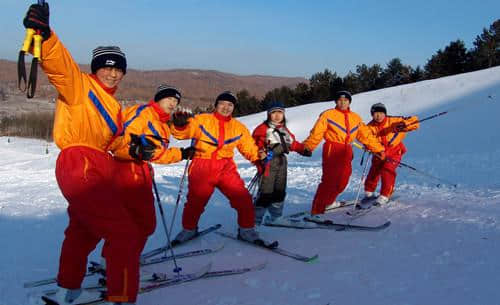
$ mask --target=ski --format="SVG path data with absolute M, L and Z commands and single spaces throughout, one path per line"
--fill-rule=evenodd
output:
M 262 270 L 266 266 L 267 262 L 263 262 L 254 266 L 237 268 L 223 270 L 211 271 L 207 272 L 202 278 L 209 278 L 226 276 L 246 273 L 248 272 Z M 149 275 L 149 279 L 141 279 L 141 281 L 146 282 L 153 282 L 166 280 L 170 277 L 168 274 L 155 272 Z
M 223 232 L 216 232 L 218 235 L 248 244 L 262 249 L 266 249 L 275 253 L 295 259 L 300 261 L 307 262 L 311 262 L 315 260 L 320 256 L 317 254 L 313 256 L 304 256 L 284 249 L 277 247 L 272 248 L 253 243 L 238 239 L 237 237 L 231 234 Z
M 344 201 L 337 201 L 330 205 L 325 209 L 325 212 L 334 210 L 350 206 L 354 205 L 354 200 L 350 201 L 346 201 L 342 200 Z M 296 213 L 285 216 L 283 217 L 288 218 L 295 218 L 309 214 L 309 211 L 302 211 Z
M 193 273 L 177 275 L 172 278 L 167 279 L 159 281 L 150 282 L 146 285 L 141 286 L 139 290 L 139 294 L 145 293 L 157 289 L 167 287 L 184 283 L 196 280 L 202 278 L 205 274 L 209 272 L 211 268 L 211 263 L 202 268 L 198 271 Z M 101 304 L 106 303 L 105 296 L 106 290 L 104 287 L 96 288 L 102 292 L 102 298 L 90 302 L 82 303 L 78 303 L 81 305 L 90 305 Z M 48 293 L 41 297 L 46 305 L 59 305 L 47 297 L 48 295 L 55 294 L 55 289 L 52 293 Z M 92 288 L 84 288 L 89 289 L 95 290 Z
M 305 221 L 309 221 L 310 222 L 318 224 L 316 225 L 327 227 L 325 228 L 331 227 L 338 231 L 343 230 L 348 230 L 371 231 L 377 231 L 382 230 L 390 226 L 391 222 L 390 221 L 386 221 L 386 222 L 380 225 L 372 226 L 358 225 L 346 223 L 337 223 L 330 220 L 322 221 L 314 221 L 311 219 L 304 218 Z
M 236 268 L 222 270 L 218 270 L 206 272 L 201 278 L 211 278 L 243 274 L 248 272 L 257 271 L 264 269 L 268 262 L 264 262 L 253 266 Z M 152 272 L 147 278 L 141 278 L 141 283 L 160 282 L 167 281 L 169 278 L 168 274 L 162 273 Z M 99 281 L 99 284 L 94 286 L 87 286 L 83 289 L 92 290 L 105 290 L 105 281 Z M 46 295 L 52 295 L 56 293 L 57 289 L 45 290 L 44 293 Z M 170 274 L 170 278 L 172 277 Z
M 333 230 L 331 229 L 338 230 L 332 226 L 321 226 L 315 223 L 311 222 L 307 222 L 302 219 L 294 218 L 288 218 L 289 224 L 282 223 L 264 222 L 263 221 L 263 225 L 267 226 L 274 227 L 288 228 L 305 230 L 314 229 L 324 229 Z M 344 228 L 340 228 L 341 231 Z
M 189 251 L 175 254 L 176 259 L 186 258 L 203 255 L 211 254 L 221 250 L 224 246 L 223 243 L 215 247 L 197 250 Z M 105 270 L 103 265 L 99 263 L 91 261 L 89 266 L 88 271 L 85 275 L 85 277 L 91 276 L 95 274 L 100 274 L 105 275 Z M 57 278 L 50 278 L 52 279 L 47 279 L 29 282 L 24 283 L 24 288 L 32 288 L 45 285 L 53 284 L 57 282 Z M 142 261 L 140 266 L 145 266 L 149 265 L 156 264 L 168 261 L 173 260 L 173 256 L 169 255 Z
M 190 251 L 182 253 L 175 254 L 175 258 L 178 259 L 191 257 L 210 254 L 214 253 L 221 250 L 224 246 L 224 244 L 220 244 L 220 245 L 216 247 Z M 167 255 L 169 256 L 164 256 L 147 260 L 145 260 L 141 262 L 141 266 L 145 266 L 149 265 L 156 264 L 168 261 L 173 260 L 174 257 L 171 255 Z
M 171 247 L 175 247 L 181 244 L 183 244 L 189 241 L 197 238 L 219 229 L 223 225 L 219 224 L 218 224 L 211 226 L 201 231 L 200 231 L 192 238 L 182 243 L 173 243 Z M 142 254 L 141 257 L 141 261 L 143 261 L 148 258 L 155 256 L 170 249 L 170 245 L 166 245 L 149 251 Z

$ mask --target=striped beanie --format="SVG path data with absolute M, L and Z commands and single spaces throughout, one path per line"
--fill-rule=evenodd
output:
M 98 69 L 105 67 L 114 67 L 122 70 L 125 75 L 126 71 L 127 65 L 125 55 L 118 46 L 99 46 L 93 50 L 92 55 L 91 68 L 92 74 L 96 73 Z
M 172 86 L 165 84 L 161 84 L 157 89 L 156 93 L 154 97 L 154 101 L 157 102 L 164 98 L 169 97 L 175 97 L 178 101 L 179 104 L 181 100 L 181 94 L 178 89 Z

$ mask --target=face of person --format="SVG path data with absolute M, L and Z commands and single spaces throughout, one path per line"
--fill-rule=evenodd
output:
M 384 120 L 386 116 L 384 112 L 375 112 L 372 114 L 372 118 L 378 123 L 380 123 Z
M 100 82 L 104 84 L 105 86 L 109 88 L 113 88 L 117 86 L 121 81 L 123 78 L 124 74 L 122 70 L 114 67 L 104 67 L 102 68 L 101 68 L 96 71 L 96 75 Z
M 270 119 L 273 124 L 280 124 L 283 122 L 284 116 L 284 112 L 281 110 L 275 110 L 270 113 Z
M 165 97 L 157 102 L 160 107 L 164 111 L 169 114 L 171 114 L 175 109 L 178 104 L 178 99 L 174 97 Z
M 344 97 L 340 97 L 336 102 L 337 107 L 341 110 L 348 110 L 350 104 L 349 99 L 348 99 Z
M 234 104 L 232 102 L 223 100 L 219 100 L 215 108 L 216 112 L 225 117 L 230 116 L 233 112 L 234 108 Z

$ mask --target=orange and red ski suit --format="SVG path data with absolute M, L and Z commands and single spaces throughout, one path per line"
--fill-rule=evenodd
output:
M 419 128 L 418 117 L 414 116 L 408 118 L 396 117 L 388 117 L 386 116 L 382 122 L 378 123 L 372 119 L 367 125 L 371 134 L 375 136 L 384 147 L 386 155 L 386 160 L 381 160 L 375 156 L 372 159 L 372 163 L 365 184 L 365 192 L 374 192 L 377 186 L 379 180 L 381 177 L 381 187 L 380 194 L 388 198 L 393 194 L 396 178 L 396 170 L 401 160 L 403 154 L 407 151 L 405 146 L 402 141 L 406 137 L 406 132 L 415 130 Z M 401 131 L 396 131 L 396 125 L 404 123 L 406 127 Z
M 145 243 L 147 236 L 136 221 L 133 209 L 123 204 L 115 179 L 118 175 L 116 162 L 108 152 L 113 142 L 122 133 L 121 105 L 113 96 L 115 89 L 106 89 L 95 76 L 83 73 L 55 33 L 42 43 L 43 60 L 40 64 L 59 94 L 56 104 L 54 128 L 54 139 L 61 151 L 56 162 L 56 176 L 58 184 L 68 203 L 69 224 L 66 230 L 61 252 L 59 270 L 57 279 L 59 286 L 70 289 L 79 289 L 87 268 L 87 257 L 95 248 L 101 239 L 105 240 L 102 254 L 106 260 L 107 284 L 107 300 L 113 302 L 135 302 L 138 290 L 139 266 L 139 257 Z
M 216 187 L 229 199 L 231 206 L 238 212 L 238 223 L 241 228 L 254 228 L 254 210 L 251 196 L 245 186 L 243 181 L 239 175 L 233 158 L 235 147 L 247 159 L 252 162 L 258 160 L 258 149 L 247 128 L 239 121 L 231 117 L 225 117 L 215 112 L 213 113 L 200 114 L 189 120 L 189 124 L 183 128 L 172 128 L 172 135 L 179 139 L 194 139 L 196 151 L 189 169 L 187 202 L 184 207 L 182 219 L 183 228 L 189 230 L 196 229 L 201 215 Z
M 368 149 L 376 153 L 383 151 L 383 147 L 369 131 L 359 115 L 349 110 L 343 111 L 336 108 L 324 111 L 319 117 L 311 131 L 309 136 L 303 143 L 308 150 L 313 151 L 322 140 L 325 140 L 322 157 L 322 176 L 313 201 L 311 212 L 312 215 L 324 213 L 326 206 L 334 202 L 336 198 L 347 186 L 352 170 L 351 162 L 353 158 L 353 155 L 351 143 L 356 139 L 367 146 Z

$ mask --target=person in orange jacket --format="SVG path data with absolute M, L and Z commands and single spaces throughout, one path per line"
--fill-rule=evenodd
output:
M 134 219 L 143 230 L 145 238 L 153 233 L 156 226 L 156 222 L 152 184 L 155 172 L 148 162 L 163 164 L 174 163 L 189 158 L 195 148 L 169 148 L 170 134 L 170 129 L 169 125 L 171 114 L 181 101 L 181 94 L 177 88 L 164 84 L 159 86 L 152 100 L 146 104 L 140 104 L 129 107 L 123 111 L 124 125 L 123 135 L 117 143 L 116 147 L 112 148 L 114 156 L 117 161 L 117 170 L 119 174 L 115 181 L 120 191 L 119 195 L 128 210 L 133 211 Z
M 387 110 L 384 104 L 378 103 L 371 106 L 371 114 L 373 119 L 367 125 L 371 133 L 379 139 L 379 142 L 383 144 L 386 154 L 386 160 L 382 160 L 374 156 L 372 160 L 372 164 L 365 182 L 365 197 L 363 198 L 360 206 L 370 206 L 365 203 L 375 200 L 374 205 L 387 203 L 394 190 L 396 178 L 396 170 L 403 155 L 407 151 L 405 146 L 402 141 L 405 137 L 407 132 L 419 129 L 418 116 L 406 117 L 393 117 L 387 116 Z M 376 198 L 374 195 L 379 179 L 381 179 L 381 184 L 380 195 Z
M 286 218 L 282 217 L 284 202 L 286 195 L 288 162 L 287 155 L 289 152 L 294 151 L 304 156 L 311 157 L 311 152 L 305 149 L 303 144 L 297 141 L 286 125 L 285 108 L 281 102 L 277 101 L 269 102 L 267 109 L 267 116 L 266 120 L 255 128 L 252 135 L 258 147 L 268 152 L 270 159 L 263 168 L 259 170 L 260 178 L 258 195 L 255 201 L 255 210 L 256 224 L 260 225 L 264 218 L 266 211 L 270 214 L 269 218 L 265 218 L 267 224 L 279 224 L 286 225 L 291 223 Z
M 251 196 L 245 186 L 237 171 L 236 165 L 233 159 L 235 147 L 248 160 L 255 163 L 266 156 L 264 152 L 259 153 L 259 150 L 246 127 L 240 122 L 231 116 L 238 100 L 231 92 L 227 91 L 220 94 L 215 100 L 215 112 L 196 115 L 191 118 L 180 113 L 174 113 L 172 134 L 179 139 L 194 139 L 196 151 L 189 168 L 187 201 L 184 206 L 182 217 L 182 224 L 183 230 L 175 237 L 174 242 L 181 243 L 194 237 L 197 233 L 199 219 L 216 187 L 229 199 L 231 206 L 237 211 L 239 228 L 238 237 L 246 241 L 257 243 L 263 243 L 255 229 L 254 209 Z
M 323 139 L 326 141 L 323 147 L 322 164 L 322 176 L 312 203 L 311 216 L 308 220 L 318 222 L 325 221 L 321 214 L 324 214 L 326 207 L 334 202 L 337 197 L 347 186 L 352 170 L 351 162 L 353 158 L 353 155 L 351 143 L 356 139 L 362 143 L 371 151 L 377 154 L 380 158 L 385 158 L 384 148 L 370 132 L 359 115 L 350 110 L 350 106 L 352 99 L 351 94 L 346 91 L 338 91 L 335 98 L 336 108 L 324 111 L 318 118 L 307 139 L 303 141 L 305 148 L 312 152 Z
M 49 26 L 49 6 L 46 2 L 42 5 L 35 4 L 30 7 L 23 21 L 25 27 L 40 31 L 43 38 L 41 67 L 58 93 L 55 112 L 54 133 L 54 141 L 61 150 L 56 163 L 56 178 L 62 193 L 68 202 L 68 210 L 69 222 L 62 245 L 57 283 L 59 287 L 54 295 L 44 297 L 57 304 L 77 304 L 101 298 L 100 293 L 80 289 L 86 271 L 88 254 L 93 251 L 101 239 L 105 240 L 102 254 L 106 258 L 107 301 L 123 304 L 132 304 L 136 299 L 138 289 L 139 259 L 145 240 L 133 217 L 116 195 L 119 191 L 115 186 L 115 162 L 108 150 L 122 132 L 121 105 L 113 95 L 126 72 L 127 64 L 125 54 L 116 46 L 95 48 L 92 55 L 91 74 L 83 73 L 77 64 Z

